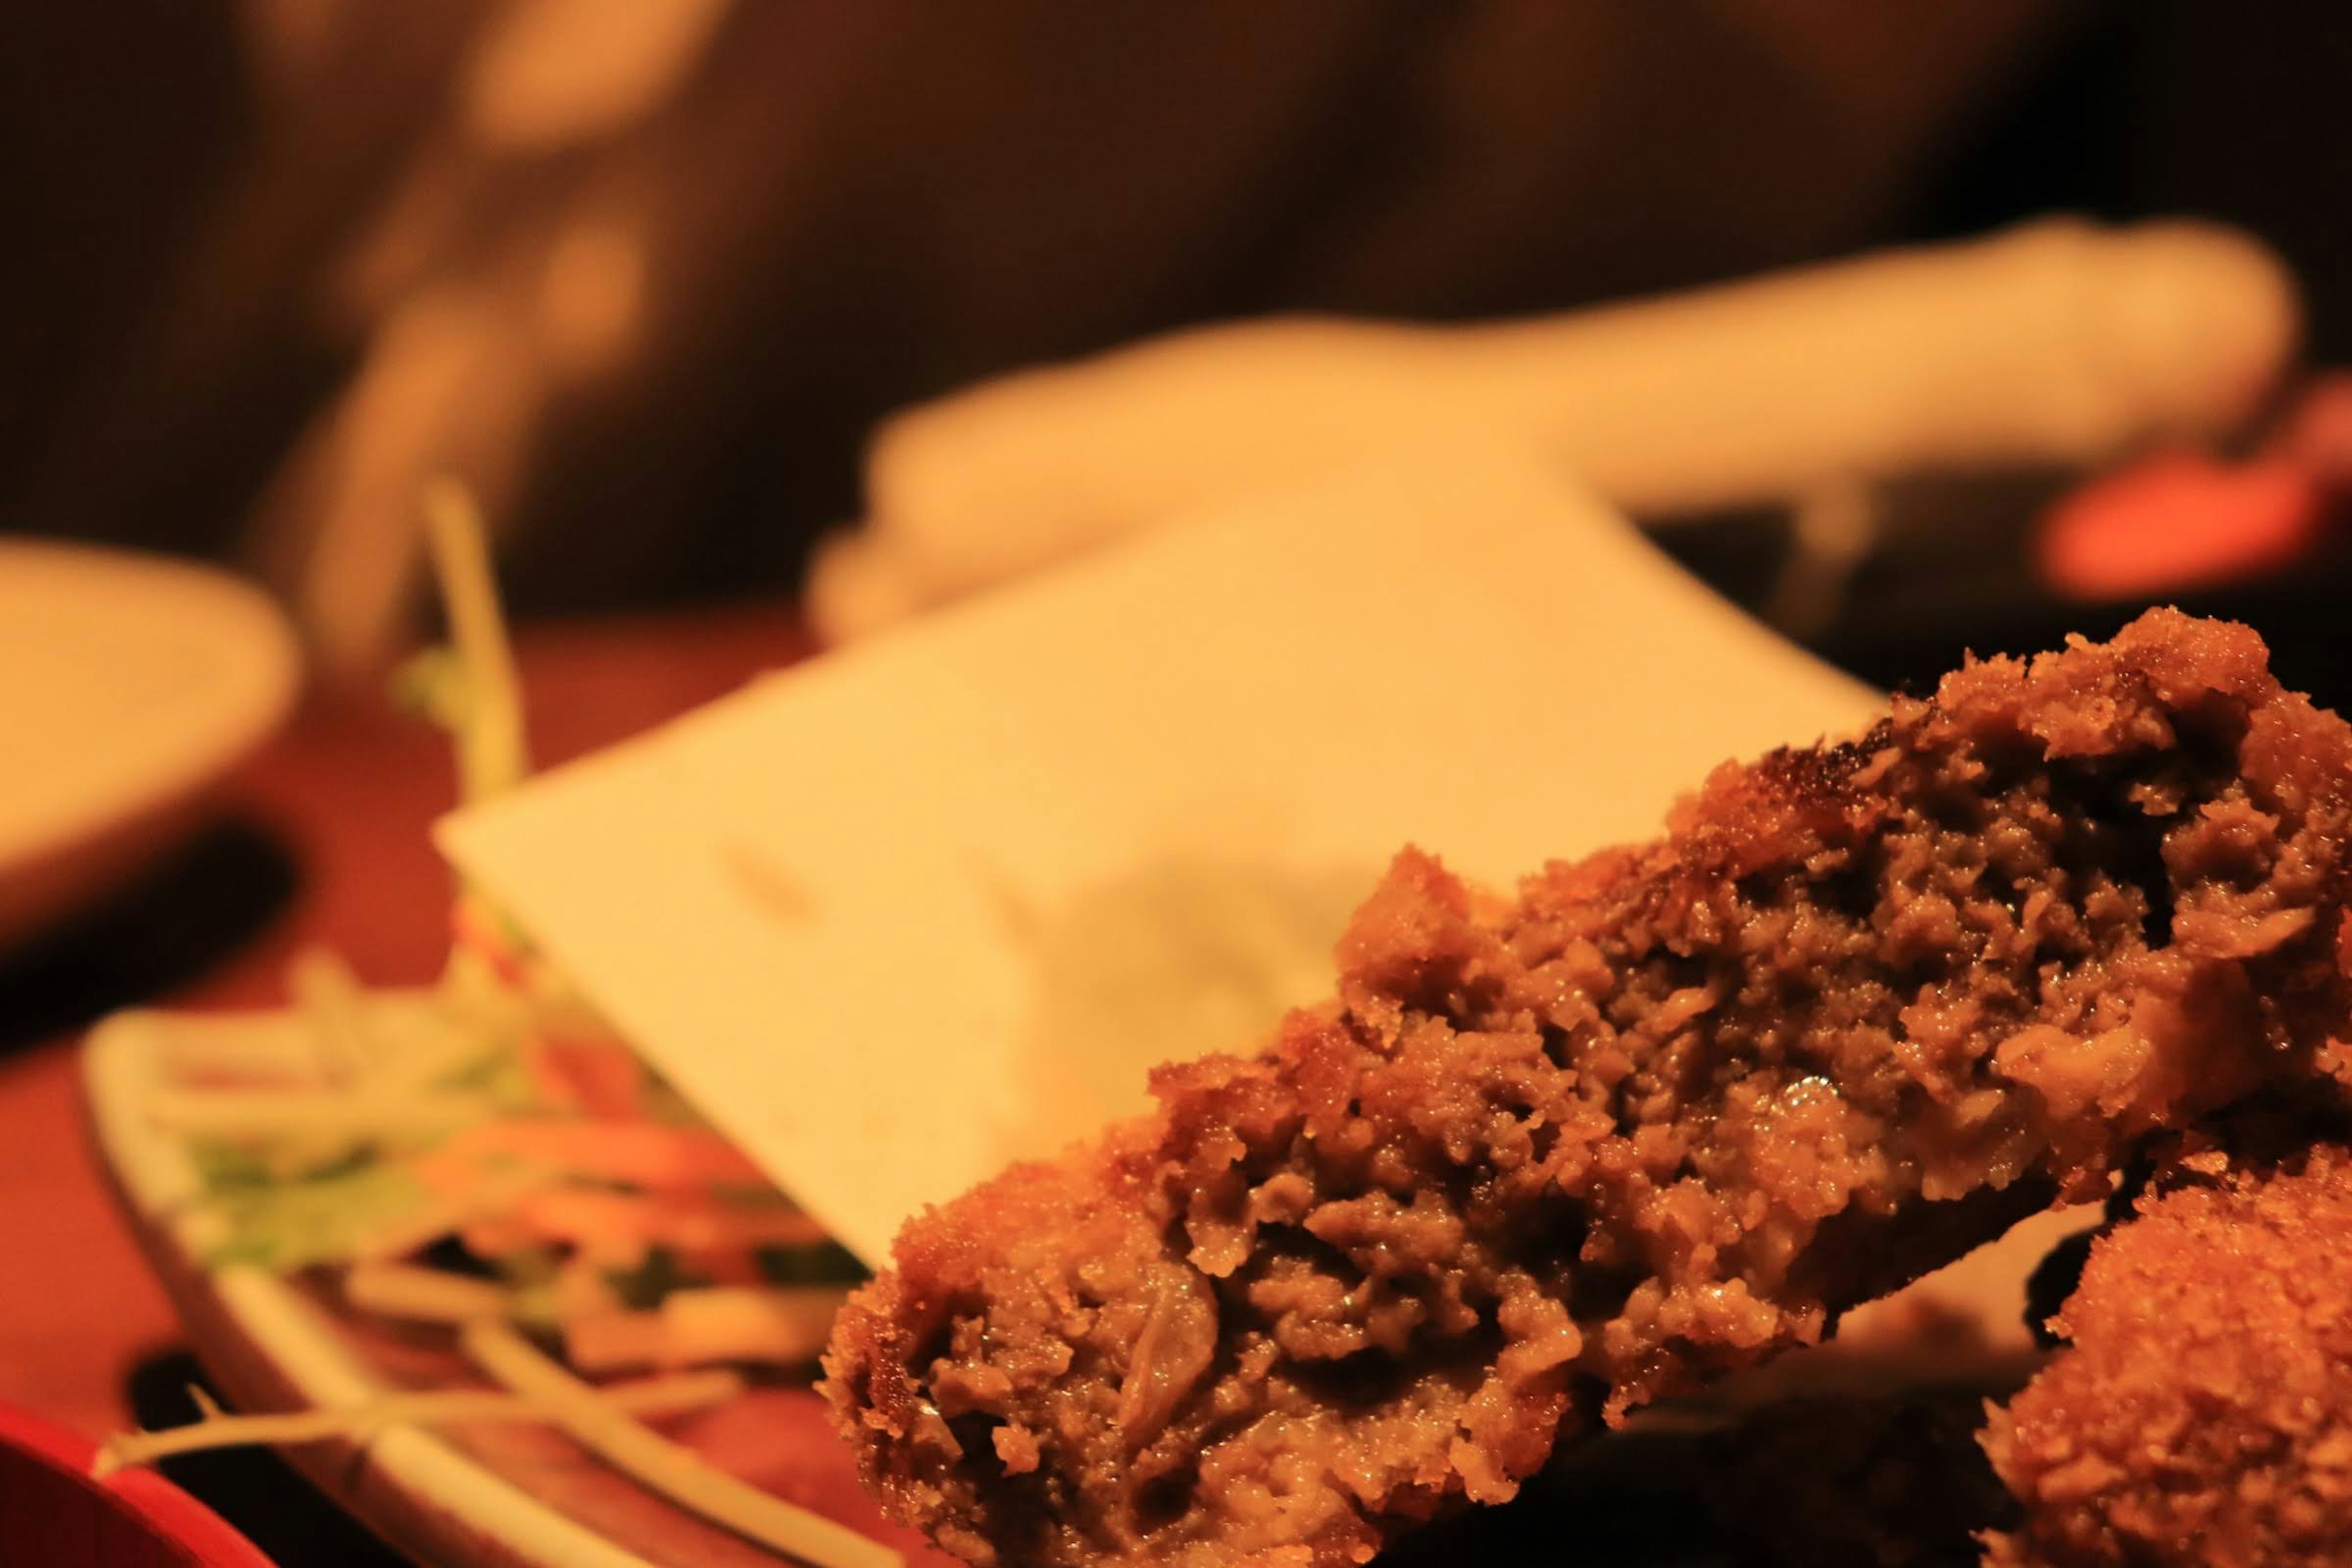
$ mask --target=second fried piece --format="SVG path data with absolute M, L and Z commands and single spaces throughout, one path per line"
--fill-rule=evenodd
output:
M 2053 1324 L 2072 1344 L 1991 1421 L 1984 1441 L 1996 1469 L 2027 1510 L 2023 1528 L 1990 1541 L 1988 1563 L 1998 1568 L 2267 1568 L 2352 1562 L 2352 1153 L 2324 1146 L 2276 1171 L 2242 1171 L 2142 1202 L 2140 1215 L 2095 1242 L 2080 1285 Z

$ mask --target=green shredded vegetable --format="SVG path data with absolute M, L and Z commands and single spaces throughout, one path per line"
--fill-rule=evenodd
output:
M 212 1113 L 205 1131 L 188 1135 L 215 1233 L 211 1261 L 255 1263 L 281 1271 L 355 1260 L 366 1248 L 455 1223 L 449 1195 L 428 1189 L 416 1163 L 472 1125 L 462 1110 L 455 1122 L 384 1130 L 384 1119 L 358 1113 L 383 1105 L 478 1102 L 478 1121 L 565 1120 L 577 1109 L 553 1102 L 533 1065 L 533 1040 L 609 1041 L 606 1026 L 496 906 L 473 889 L 460 889 L 461 923 L 488 942 L 459 942 L 430 998 L 399 1004 L 366 992 L 340 959 L 320 952 L 298 962 L 293 983 L 325 1087 L 304 1091 L 325 1101 L 348 1095 L 354 1113 L 295 1127 L 262 1096 L 237 1106 L 180 1099 Z M 447 731 L 455 747 L 462 801 L 475 802 L 512 787 L 529 773 L 520 682 L 495 589 L 487 527 L 464 488 L 445 479 L 428 486 L 424 501 L 431 554 L 446 614 L 450 642 L 417 654 L 394 675 L 394 700 Z M 756 1247 L 753 1264 L 773 1284 L 846 1285 L 866 1273 L 845 1248 L 828 1244 Z M 605 1271 L 616 1300 L 634 1310 L 654 1309 L 672 1291 L 714 1282 L 656 1245 L 632 1264 Z M 542 1246 L 522 1245 L 485 1260 L 526 1304 L 551 1320 L 559 1254 Z M 660 1126 L 709 1130 L 709 1121 L 656 1074 L 636 1063 L 631 1115 Z M 790 1208 L 774 1187 L 720 1182 L 704 1195 L 730 1208 Z M 484 1180 L 530 1186 L 531 1163 L 491 1151 L 473 1157 Z M 572 1187 L 626 1194 L 626 1183 L 580 1171 L 563 1178 Z
M 426 1192 L 404 1165 L 368 1159 L 304 1179 L 254 1181 L 240 1179 L 210 1189 L 209 1208 L 224 1221 L 224 1237 L 207 1251 L 205 1260 L 211 1267 L 241 1262 L 284 1273 L 352 1258 L 376 1235 L 418 1213 L 429 1200 Z
M 147 1110 L 155 1126 L 183 1138 L 202 1184 L 191 1230 L 208 1266 L 251 1265 L 282 1273 L 338 1265 L 352 1309 L 457 1333 L 480 1367 L 524 1395 L 404 1394 L 377 1408 L 231 1422 L 211 1410 L 202 1430 L 121 1439 L 110 1451 L 117 1462 L 234 1442 L 306 1442 L 442 1413 L 549 1418 L 688 1508 L 814 1563 L 896 1565 L 898 1554 L 722 1474 L 635 1424 L 635 1412 L 710 1404 L 742 1386 L 734 1373 L 595 1389 L 562 1372 L 513 1331 L 518 1327 L 567 1345 L 595 1325 L 665 1329 L 731 1291 L 672 1302 L 675 1294 L 758 1278 L 774 1286 L 810 1286 L 798 1305 L 824 1314 L 866 1270 L 837 1244 L 748 1246 L 735 1236 L 814 1234 L 794 1213 L 781 1225 L 740 1212 L 793 1208 L 774 1187 L 744 1182 L 740 1155 L 719 1147 L 707 1120 L 625 1047 L 490 899 L 461 886 L 455 942 L 437 987 L 423 994 L 371 991 L 333 954 L 307 954 L 293 970 L 295 1038 L 269 1056 L 275 1077 L 241 1076 L 226 1052 L 151 1092 Z M 422 652 L 396 672 L 394 698 L 453 737 L 462 799 L 470 804 L 514 786 L 529 772 L 519 682 L 498 605 L 483 520 L 464 489 L 443 480 L 424 498 L 432 554 L 447 613 L 451 646 Z M 698 1349 L 682 1330 L 664 1354 L 776 1364 L 803 1347 L 737 1339 Z M 666 1206 L 714 1224 L 719 1241 L 688 1255 L 655 1240 Z

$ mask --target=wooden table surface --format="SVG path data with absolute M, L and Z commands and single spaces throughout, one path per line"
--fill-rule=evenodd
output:
M 265 931 L 185 987 L 155 1000 L 176 1006 L 236 1007 L 277 1005 L 289 958 L 310 944 L 339 950 L 371 984 L 417 983 L 436 973 L 446 948 L 449 881 L 425 835 L 431 820 L 451 804 L 455 785 L 447 743 L 436 730 L 392 711 L 374 685 L 311 694 L 289 727 L 230 781 L 222 805 L 261 827 L 290 853 L 298 878 L 291 898 Z M 94 1437 L 130 1421 L 124 1378 L 136 1361 L 178 1342 L 170 1310 L 113 1206 L 82 1124 L 75 1038 L 68 1036 L 0 1057 L 0 1399 Z M 790 609 L 772 605 L 526 629 L 518 642 L 536 760 L 550 763 L 596 748 L 733 689 L 754 674 L 803 656 L 808 646 Z

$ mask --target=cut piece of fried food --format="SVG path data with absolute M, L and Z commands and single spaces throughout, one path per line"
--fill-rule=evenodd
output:
M 1404 1529 L 1458 1505 L 1507 1498 L 1570 1431 L 1820 1336 L 1843 1308 L 1892 1288 L 2055 1198 L 2096 1197 L 2144 1139 L 2273 1085 L 2331 1086 L 2352 1001 L 2342 950 L 2352 842 L 2352 730 L 2278 685 L 2247 629 L 2156 611 L 2106 644 L 1969 665 L 1854 742 L 1718 769 L 1654 843 L 1547 868 L 1508 900 L 1474 892 L 1422 853 L 1403 854 L 1342 939 L 1336 999 L 1292 1016 L 1263 1055 L 1171 1066 L 1154 1075 L 1159 1110 L 1055 1162 L 1022 1165 L 905 1227 L 892 1268 L 853 1300 L 835 1329 L 826 1390 L 887 1506 L 975 1564 L 1359 1563 Z
M 1988 1563 L 2000 1568 L 2278 1568 L 2352 1561 L 2352 1153 L 2324 1145 L 2274 1170 L 2243 1170 L 2143 1201 L 2137 1216 L 2100 1237 L 2054 1326 L 2072 1343 L 2003 1409 L 1994 1411 L 1984 1442 L 1997 1471 L 2026 1510 L 2022 1527 L 1989 1541 Z

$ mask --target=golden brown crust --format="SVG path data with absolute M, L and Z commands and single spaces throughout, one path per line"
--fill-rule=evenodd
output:
M 2341 963 L 2352 731 L 2276 685 L 2252 632 L 2158 611 L 2105 645 L 1971 664 L 1854 742 L 1718 769 L 1655 843 L 1546 868 L 1508 901 L 1475 893 L 1419 852 L 1403 854 L 1342 939 L 1336 1000 L 1289 1018 L 1265 1054 L 1170 1067 L 1154 1076 L 1159 1111 L 1059 1163 L 1024 1166 L 908 1225 L 889 1271 L 855 1300 L 835 1331 L 826 1389 L 885 1501 L 973 1563 L 1347 1563 L 1436 1511 L 1508 1497 L 1570 1429 L 1819 1337 L 1838 1311 L 1950 1257 L 2052 1196 L 2094 1194 L 2142 1140 L 2283 1079 L 2316 1080 L 2352 1003 Z
M 2352 1562 L 2352 1155 L 2324 1146 L 2289 1162 L 2283 1171 L 2251 1170 L 2143 1201 L 2138 1216 L 2095 1242 L 2080 1284 L 2053 1325 L 2072 1343 L 1992 1420 L 1983 1441 L 1996 1470 L 2026 1510 L 2023 1527 L 1990 1540 L 1988 1562 L 2001 1568 L 2263 1567 Z

